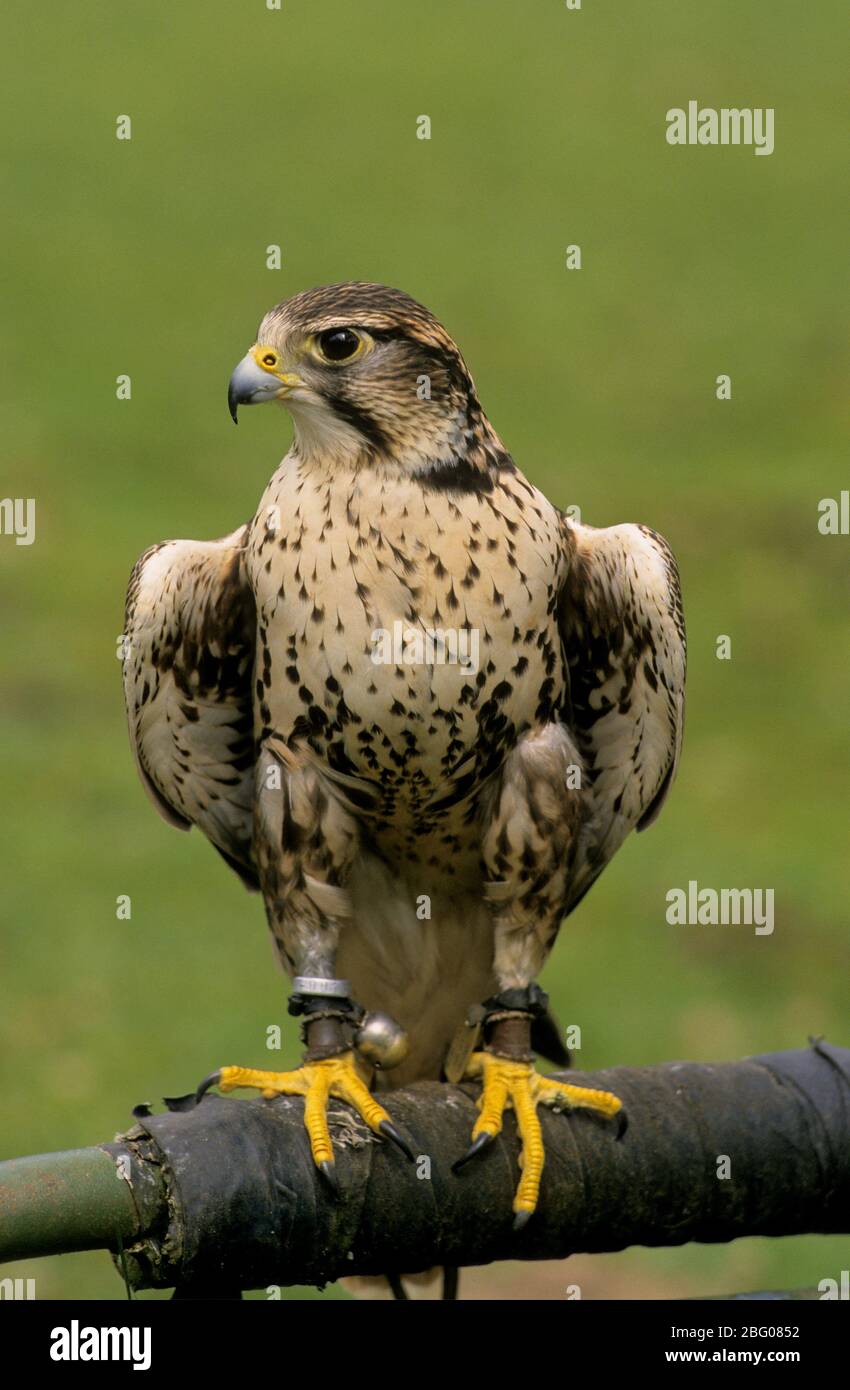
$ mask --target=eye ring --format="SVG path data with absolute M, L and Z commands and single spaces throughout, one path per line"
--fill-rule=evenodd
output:
M 267 367 L 274 367 L 277 363 L 277 356 L 271 353 L 267 353 L 263 355 L 261 360 L 263 365 Z
M 325 363 L 339 364 L 353 360 L 363 350 L 364 342 L 362 335 L 352 328 L 342 326 L 324 330 L 316 336 L 315 343 L 318 354 Z

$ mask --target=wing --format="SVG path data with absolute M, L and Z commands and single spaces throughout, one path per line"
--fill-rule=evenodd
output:
M 124 688 L 131 744 L 143 784 L 164 820 L 184 830 L 196 824 L 250 888 L 258 886 L 251 848 L 255 757 L 252 708 L 252 690 L 256 627 L 255 601 L 244 570 L 246 526 L 223 539 L 211 542 L 176 540 L 154 546 L 141 556 L 132 573 L 126 598 Z
M 582 831 L 566 911 L 574 908 L 633 828 L 644 829 L 656 818 L 675 775 L 683 734 L 686 645 L 678 568 L 666 540 L 648 528 L 630 524 L 599 530 L 565 521 L 566 545 L 571 553 L 560 605 L 560 628 L 570 677 L 571 731 L 584 761 L 584 783 L 590 797 L 590 815 Z

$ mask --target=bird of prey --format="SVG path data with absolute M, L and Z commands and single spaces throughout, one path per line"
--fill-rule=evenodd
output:
M 653 822 L 672 782 L 682 738 L 686 640 L 676 562 L 663 537 L 640 524 L 594 529 L 566 518 L 520 471 L 486 416 L 458 347 L 433 315 L 403 291 L 354 281 L 305 291 L 270 310 L 229 382 L 229 408 L 280 401 L 294 421 L 294 442 L 269 483 L 252 520 L 219 541 L 173 540 L 146 550 L 134 568 L 127 595 L 125 689 L 131 739 L 141 779 L 162 816 L 176 827 L 198 826 L 245 883 L 261 892 L 279 960 L 295 981 L 289 1011 L 303 1020 L 304 1064 L 288 1073 L 224 1065 L 202 1084 L 305 1097 L 305 1120 L 315 1163 L 335 1187 L 334 1153 L 325 1110 L 330 1096 L 349 1102 L 373 1130 L 410 1151 L 373 1091 L 420 1078 L 478 1078 L 482 1091 L 467 1160 L 493 1140 L 513 1107 L 522 1146 L 514 1225 L 523 1226 L 537 1206 L 544 1156 L 538 1104 L 623 1119 L 617 1096 L 546 1079 L 535 1069 L 533 1043 L 563 1061 L 538 977 L 560 929 L 631 830 Z

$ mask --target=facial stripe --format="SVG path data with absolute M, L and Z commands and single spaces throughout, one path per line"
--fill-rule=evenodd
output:
M 390 440 L 382 428 L 370 413 L 353 404 L 343 395 L 326 391 L 324 395 L 328 404 L 338 416 L 362 435 L 376 452 L 382 453 L 390 451 Z

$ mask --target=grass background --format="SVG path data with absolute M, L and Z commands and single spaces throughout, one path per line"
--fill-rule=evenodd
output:
M 36 497 L 36 543 L 26 549 L 1 536 L 3 864 L 0 953 L 0 1157 L 91 1143 L 125 1127 L 132 1103 L 184 1091 L 219 1061 L 262 1059 L 265 1026 L 286 1014 L 261 911 L 198 835 L 178 836 L 157 819 L 138 784 L 127 746 L 116 654 L 126 576 L 139 551 L 162 537 L 223 535 L 249 516 L 290 438 L 281 411 L 252 412 L 235 431 L 225 410 L 226 381 L 269 305 L 308 285 L 359 277 L 401 286 L 430 306 L 459 340 L 491 417 L 525 472 L 560 505 L 579 504 L 588 523 L 644 520 L 668 535 L 681 562 L 690 640 L 689 718 L 680 779 L 658 826 L 627 844 L 564 933 L 544 979 L 563 1021 L 583 1025 L 583 1066 L 726 1058 L 802 1044 L 810 1032 L 847 1045 L 846 805 L 848 761 L 848 538 L 819 535 L 816 504 L 846 486 L 846 170 L 841 135 L 847 64 L 839 1 L 647 0 L 640 4 L 440 0 L 285 0 L 277 13 L 258 0 L 24 5 L 8 10 L 2 91 L 6 175 L 2 496 Z M 810 1284 L 848 1265 L 848 1241 L 802 1238 L 624 1254 L 475 1275 L 476 1295 L 560 1297 L 578 1269 L 585 1297 L 682 1295 Z M 664 893 L 693 877 L 702 885 L 774 887 L 777 930 L 767 938 L 743 928 L 668 928 Z M 776 150 L 668 147 L 664 113 L 693 99 L 710 106 L 774 106 Z M 37 1277 L 38 1297 L 116 1297 L 122 1292 L 107 1256 L 93 1253 L 4 1270 Z M 564 270 L 567 244 L 582 245 L 582 271 Z M 718 373 L 732 375 L 732 401 L 714 399 Z M 131 374 L 132 401 L 115 400 L 117 374 Z M 717 634 L 732 636 L 732 661 L 715 659 Z M 282 245 L 283 270 L 265 268 L 268 244 Z M 132 920 L 115 920 L 117 895 L 131 895 Z M 114 138 L 120 114 L 132 116 L 132 141 Z M 431 116 L 432 140 L 415 138 L 418 115 Z

